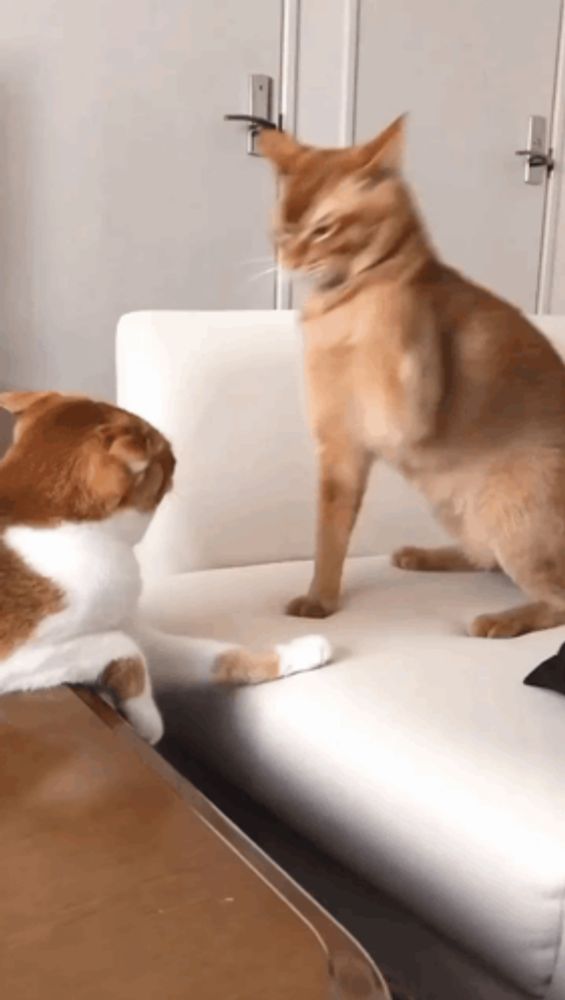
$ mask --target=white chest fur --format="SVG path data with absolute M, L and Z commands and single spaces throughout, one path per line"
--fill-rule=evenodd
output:
M 63 610 L 45 618 L 35 633 L 35 640 L 41 642 L 56 642 L 78 635 L 120 627 L 135 611 L 141 589 L 139 568 L 133 549 L 145 526 L 139 520 L 142 516 L 132 512 L 126 512 L 105 522 L 65 523 L 55 528 L 12 527 L 5 533 L 4 540 L 34 571 L 54 582 L 64 595 L 65 606 Z

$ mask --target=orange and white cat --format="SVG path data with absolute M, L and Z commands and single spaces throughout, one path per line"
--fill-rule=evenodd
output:
M 162 498 L 172 485 L 175 460 L 168 440 L 143 420 L 112 405 L 55 393 L 11 392 L 0 395 L 0 405 L 16 416 L 14 441 L 0 465 L 0 693 L 51 687 L 62 683 L 98 685 L 107 691 L 140 734 L 152 743 L 159 740 L 164 729 L 154 700 L 144 651 L 154 633 L 135 618 L 142 582 L 134 550 Z M 219 642 L 168 637 L 181 648 L 187 672 L 229 683 L 259 682 L 320 666 L 329 659 L 329 646 L 323 638 L 311 635 L 274 648 L 262 655 Z
M 392 557 L 397 567 L 419 570 L 503 569 L 528 596 L 529 602 L 501 613 L 480 615 L 469 627 L 474 636 L 508 637 L 565 623 L 565 366 L 549 342 L 516 308 L 453 271 L 439 260 L 421 222 L 401 171 L 404 122 L 400 118 L 370 143 L 346 149 L 323 150 L 303 145 L 287 134 L 273 130 L 261 134 L 261 151 L 275 164 L 281 180 L 275 234 L 283 265 L 312 275 L 315 285 L 303 314 L 311 419 L 319 453 L 319 512 L 315 572 L 308 594 L 291 601 L 289 613 L 322 618 L 337 609 L 344 557 L 374 459 L 386 459 L 421 489 L 458 545 L 434 550 L 403 548 Z

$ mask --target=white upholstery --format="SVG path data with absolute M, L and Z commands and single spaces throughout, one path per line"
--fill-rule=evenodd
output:
M 158 641 L 149 654 L 169 730 L 181 744 L 221 769 L 249 793 L 377 887 L 384 888 L 527 995 L 564 1000 L 563 904 L 565 893 L 565 698 L 521 685 L 524 675 L 565 640 L 565 628 L 507 641 L 469 639 L 463 627 L 475 614 L 515 604 L 519 597 L 510 582 L 495 574 L 421 575 L 392 570 L 385 557 L 351 559 L 346 570 L 344 610 L 319 626 L 338 649 L 335 664 L 311 674 L 256 688 L 226 692 L 193 684 L 183 663 L 182 642 Z M 153 420 L 170 435 L 180 456 L 179 491 L 158 517 L 142 552 L 146 567 L 170 573 L 147 584 L 146 614 L 164 630 L 262 645 L 311 631 L 312 623 L 282 617 L 283 602 L 303 589 L 311 572 L 306 564 L 288 561 L 311 551 L 312 481 L 309 445 L 299 410 L 300 354 L 292 315 L 144 314 L 123 319 L 118 340 L 119 401 Z M 407 540 L 431 538 L 437 531 L 407 489 L 391 477 L 378 489 L 356 540 L 362 552 L 379 552 Z M 555 341 L 565 348 L 565 321 L 543 321 Z
M 117 339 L 118 394 L 121 405 L 143 414 L 171 438 L 179 461 L 175 490 L 159 510 L 140 554 L 152 574 L 309 557 L 313 548 L 315 493 L 314 455 L 304 413 L 300 334 L 293 312 L 165 312 L 132 314 L 121 319 Z M 422 540 L 431 535 L 442 537 L 421 500 L 390 469 L 378 469 L 353 542 L 352 553 L 369 554 L 385 551 L 397 541 Z
M 555 961 L 565 878 L 565 784 L 562 777 L 565 748 L 565 699 L 521 685 L 526 672 L 565 639 L 564 629 L 499 643 L 467 638 L 463 628 L 472 615 L 510 605 L 518 596 L 512 585 L 496 574 L 422 575 L 391 569 L 383 556 L 349 562 L 345 608 L 322 626 L 338 651 L 335 665 L 295 680 L 228 693 L 183 691 L 187 679 L 177 655 L 172 659 L 159 647 L 153 670 L 158 691 L 171 693 L 165 713 L 176 738 L 220 769 L 321 846 L 505 973 L 507 977 L 532 991 L 546 981 Z M 180 575 L 149 587 L 145 605 L 153 623 L 166 630 L 261 645 L 307 632 L 313 623 L 281 618 L 283 600 L 299 592 L 310 572 L 306 563 L 288 563 Z

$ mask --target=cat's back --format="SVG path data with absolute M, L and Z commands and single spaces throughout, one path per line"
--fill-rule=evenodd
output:
M 476 359 L 478 363 L 495 365 L 493 372 L 496 376 L 501 366 L 506 372 L 519 369 L 527 361 L 531 372 L 557 373 L 560 379 L 565 379 L 565 367 L 561 358 L 549 341 L 525 314 L 511 303 L 451 268 L 439 265 L 425 291 L 433 305 L 439 327 L 451 342 L 453 358 L 463 363 Z
M 446 412 L 455 426 L 459 418 L 477 431 L 483 426 L 492 434 L 500 424 L 507 433 L 512 427 L 518 434 L 530 430 L 537 432 L 541 425 L 565 443 L 565 364 L 551 343 L 520 310 L 505 300 L 448 268 L 441 268 L 436 280 L 425 289 L 433 306 L 439 335 L 443 342 L 446 382 Z

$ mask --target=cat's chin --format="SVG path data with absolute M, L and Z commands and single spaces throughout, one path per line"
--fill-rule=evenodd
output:
M 296 268 L 284 267 L 283 265 L 282 270 L 286 278 L 295 282 L 297 281 L 309 288 L 318 291 L 330 291 L 347 282 L 348 274 L 334 270 L 320 268 L 311 270 Z
M 300 283 L 305 285 L 309 289 L 318 292 L 322 292 L 331 291 L 346 283 L 348 279 L 348 274 L 334 270 L 319 269 L 310 271 L 297 269 L 293 271 L 287 271 L 288 276 L 295 281 L 298 279 Z

